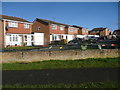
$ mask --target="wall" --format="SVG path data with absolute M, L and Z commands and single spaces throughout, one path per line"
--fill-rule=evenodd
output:
M 52 25 L 53 24 L 49 25 L 50 30 L 50 34 L 65 34 L 65 27 L 64 30 L 60 30 L 60 25 L 54 24 L 57 25 L 57 29 L 52 29 Z
M 30 34 L 31 32 L 31 25 L 29 23 L 29 29 L 24 29 L 24 23 L 18 23 L 18 27 L 17 28 L 11 27 L 9 27 L 7 31 L 6 32 L 6 33 L 10 33 L 23 34 Z M 6 26 L 8 23 L 8 21 L 6 21 Z
M 67 34 L 72 35 L 78 34 L 78 28 L 72 27 L 66 28 L 68 29 L 67 32 L 68 30 Z M 71 30 L 71 31 L 70 32 L 70 30 Z
M 4 26 L 3 21 L 0 21 L 0 48 L 4 47 Z
M 95 35 L 99 33 L 101 37 L 102 36 L 106 36 L 110 35 L 110 30 L 109 29 L 99 28 L 98 29 L 94 29 L 94 31 L 102 29 L 105 29 L 102 31 L 92 32 L 89 34 L 94 35 Z
M 96 50 L 92 49 L 94 50 L 84 50 L 86 51 L 82 50 L 67 50 L 51 51 L 26 51 L 20 52 L 22 51 L 16 52 L 3 52 L 3 54 L 1 51 L 0 53 L 2 53 L 2 60 L 3 63 L 7 62 L 11 62 L 26 61 L 35 61 L 50 60 L 71 60 L 78 59 L 93 58 L 100 58 L 115 57 L 119 57 L 120 53 L 119 49 L 102 49 L 104 50 L 94 49 Z
M 32 32 L 44 33 L 44 43 L 45 45 L 50 43 L 50 38 L 49 25 L 42 23 L 41 23 L 38 21 L 34 21 L 32 28 Z M 38 30 L 38 27 L 40 27 L 40 30 Z

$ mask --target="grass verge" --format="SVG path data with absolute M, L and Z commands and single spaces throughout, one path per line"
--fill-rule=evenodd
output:
M 3 63 L 2 65 L 2 69 L 5 70 L 27 70 L 42 69 L 62 69 L 66 68 L 64 69 L 69 68 L 96 68 L 103 67 L 101 68 L 108 67 L 113 68 L 120 67 L 120 58 L 100 58 L 96 59 L 90 58 L 92 59 L 87 59 L 71 60 L 55 60 L 43 61 L 33 62 L 25 63 L 23 62 L 19 63 L 21 62 L 11 63 Z
M 17 46 L 19 47 L 11 47 L 1 48 L 4 50 L 21 50 L 30 49 L 41 48 L 39 47 L 35 47 L 31 46 L 25 47 L 27 46 L 21 46 L 23 47 Z
M 24 85 L 20 84 L 10 85 L 4 85 L 1 87 L 6 88 L 120 88 L 120 83 L 116 82 L 84 82 L 86 83 L 72 84 L 49 84 L 43 85 L 45 84 L 41 85 Z

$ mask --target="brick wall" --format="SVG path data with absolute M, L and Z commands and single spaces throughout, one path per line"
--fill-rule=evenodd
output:
M 4 47 L 4 22 L 2 21 L 0 21 L 0 27 L 1 25 L 0 30 L 0 48 Z
M 24 34 L 30 34 L 31 32 L 31 26 L 30 24 L 29 29 L 24 29 L 24 23 L 18 23 L 18 27 L 17 28 L 9 27 L 7 31 L 5 32 L 7 33 L 11 33 Z M 8 21 L 6 21 L 6 26 L 8 23 Z
M 50 30 L 50 34 L 65 34 L 65 27 L 64 30 L 60 30 L 60 25 L 57 25 L 57 29 L 53 30 L 52 27 L 52 25 L 49 25 Z
M 21 51 L 17 52 L 3 52 L 3 54 L 1 51 L 0 53 L 2 53 L 2 60 L 3 63 L 7 62 L 11 62 L 26 61 L 36 61 L 51 60 L 71 60 L 78 59 L 93 58 L 101 58 L 116 57 L 120 57 L 120 53 L 119 49 L 108 49 L 98 50 L 100 49 L 94 50 L 95 49 L 91 50 L 84 50 L 86 51 L 82 50 L 67 50 L 51 51 L 27 51 L 19 52 Z
M 41 22 L 35 21 L 34 22 L 32 26 L 32 32 L 44 33 L 44 39 L 45 45 L 50 43 L 50 38 L 49 25 L 40 23 Z M 41 30 L 38 30 L 38 26 L 40 29 Z
M 65 28 L 68 29 L 66 34 L 73 35 L 78 34 L 78 29 L 76 28 L 72 28 L 70 31 L 70 28 Z
M 99 33 L 101 37 L 102 36 L 106 36 L 110 35 L 110 30 L 108 29 L 106 29 L 102 31 L 92 32 L 91 31 L 91 35 L 95 35 Z

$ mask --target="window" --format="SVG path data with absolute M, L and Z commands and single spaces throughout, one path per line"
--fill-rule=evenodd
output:
M 67 39 L 68 39 L 67 35 L 66 38 Z
M 57 29 L 57 25 L 53 24 L 52 23 L 52 28 L 53 30 Z
M 10 41 L 14 41 L 12 42 L 18 41 L 18 35 L 11 35 L 10 37 Z
M 74 31 L 77 32 L 77 29 L 75 27 Z
M 18 41 L 18 36 L 17 35 L 13 35 L 13 41 Z
M 18 23 L 16 22 L 8 22 L 8 26 L 11 27 L 16 27 L 17 28 L 18 27 Z
M 29 24 L 24 24 L 24 28 L 26 29 L 29 29 Z
M 25 34 L 24 40 L 27 41 L 27 36 Z
M 85 30 L 83 28 L 82 33 L 85 33 Z
M 35 40 L 34 39 L 33 35 L 32 37 L 31 35 L 31 41 Z
M 71 28 L 68 30 L 71 32 L 73 32 L 73 29 Z
M 12 41 L 12 37 L 10 35 L 10 41 Z
M 73 27 L 69 27 L 69 31 L 72 32 L 73 32 L 74 28 Z
M 61 39 L 61 35 L 58 35 L 58 39 L 60 40 Z
M 58 39 L 57 38 L 57 36 L 55 36 L 54 40 Z
M 38 30 L 40 30 L 40 27 L 38 27 Z
M 64 26 L 60 26 L 60 30 L 64 30 Z
M 54 40 L 54 35 L 52 35 L 52 40 Z

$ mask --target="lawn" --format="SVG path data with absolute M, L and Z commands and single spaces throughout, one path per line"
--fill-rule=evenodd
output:
M 6 88 L 120 88 L 120 83 L 116 82 L 83 82 L 85 83 L 73 84 L 49 84 L 43 85 L 45 84 L 41 85 L 24 85 L 20 84 L 10 85 L 4 85 L 1 87 Z
M 11 47 L 1 48 L 4 50 L 22 50 L 31 49 L 42 48 L 40 47 L 29 46 L 25 47 L 27 46 L 21 46 L 23 47 L 16 46 L 18 47 Z
M 10 63 L 3 63 L 2 65 L 2 69 L 5 70 L 27 70 L 42 69 L 62 69 L 66 68 L 64 69 L 69 68 L 96 68 L 103 67 L 101 68 L 108 67 L 114 68 L 119 67 L 120 67 L 120 58 L 97 58 L 99 59 L 89 58 L 91 59 L 87 59 L 71 60 L 50 60 L 46 61 L 30 62 L 26 63 L 22 62 Z

